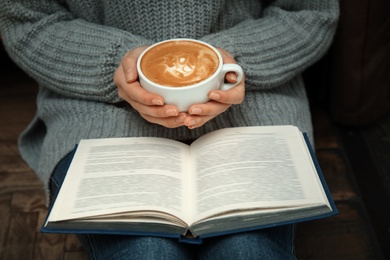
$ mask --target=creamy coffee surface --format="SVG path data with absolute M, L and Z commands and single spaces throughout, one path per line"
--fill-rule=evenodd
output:
M 151 49 L 143 56 L 140 64 L 143 74 L 150 80 L 160 85 L 176 87 L 187 86 L 193 85 L 206 79 L 212 75 L 218 69 L 219 61 L 217 54 L 210 48 L 200 43 L 189 41 L 172 41 L 159 44 Z

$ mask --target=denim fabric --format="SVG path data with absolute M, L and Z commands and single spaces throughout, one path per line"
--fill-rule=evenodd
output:
M 77 236 L 85 248 L 89 255 L 90 259 L 135 259 L 139 260 L 146 259 L 150 260 L 153 259 L 210 259 L 214 260 L 221 259 L 232 259 L 236 260 L 243 259 L 295 259 L 294 241 L 295 235 L 295 225 L 286 225 L 283 226 L 236 234 L 204 239 L 202 245 L 196 245 L 181 243 L 174 239 L 169 238 L 116 235 L 100 235 L 96 234 L 78 235 Z M 58 164 L 51 178 L 51 188 L 52 194 L 55 194 L 62 182 L 69 164 L 72 158 L 72 154 L 69 154 Z

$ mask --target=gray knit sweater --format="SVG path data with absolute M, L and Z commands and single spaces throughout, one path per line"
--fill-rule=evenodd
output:
M 241 126 L 293 124 L 312 136 L 312 129 L 307 98 L 300 73 L 317 60 L 327 51 L 335 31 L 339 12 L 337 0 L 278 0 L 274 1 L 244 0 L 152 0 L 148 1 L 140 0 L 3 0 L 0 7 L 0 28 L 4 44 L 11 58 L 24 70 L 39 83 L 40 88 L 37 100 L 37 115 L 20 137 L 19 144 L 21 155 L 41 179 L 47 190 L 50 176 L 56 164 L 83 138 L 138 136 L 155 136 L 183 140 L 195 139 L 206 133 L 220 128 Z M 190 130 L 185 127 L 170 129 L 147 122 L 129 105 L 119 98 L 113 80 L 113 75 L 124 54 L 131 49 L 165 39 L 178 37 L 199 39 L 226 50 L 237 60 L 246 73 L 246 100 L 240 105 L 233 106 L 227 111 L 198 129 Z

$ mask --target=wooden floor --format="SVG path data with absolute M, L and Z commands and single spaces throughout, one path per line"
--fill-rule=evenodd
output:
M 18 136 L 34 115 L 35 107 L 35 97 L 37 89 L 35 82 L 12 66 L 4 68 L 5 60 L 3 56 L 0 62 L 3 66 L 0 72 L 0 240 L 0 258 L 5 260 L 12 259 L 87 259 L 86 255 L 75 237 L 71 235 L 53 235 L 43 234 L 39 231 L 47 212 L 44 195 L 41 184 L 34 174 L 22 160 L 18 152 L 17 143 Z M 361 198 L 352 175 L 347 164 L 343 150 L 338 139 L 337 130 L 330 121 L 325 110 L 313 108 L 313 116 L 315 132 L 316 152 L 330 189 L 340 213 L 336 216 L 326 219 L 303 223 L 298 226 L 297 241 L 297 255 L 299 259 L 383 259 Z

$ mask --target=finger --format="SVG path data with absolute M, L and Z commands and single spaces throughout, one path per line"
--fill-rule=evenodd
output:
M 210 115 L 208 116 L 187 116 L 184 120 L 184 126 L 188 127 L 190 129 L 194 129 L 202 126 L 209 121 L 216 117 L 218 115 Z
M 194 105 L 189 108 L 189 115 L 192 116 L 196 115 L 197 116 L 207 116 L 218 115 L 226 111 L 231 105 L 232 104 L 226 104 L 218 102 L 212 101 L 202 104 Z
M 136 110 L 141 114 L 148 115 L 154 117 L 163 118 L 170 117 L 174 117 L 179 115 L 179 111 L 177 107 L 173 105 L 164 105 L 163 106 L 164 102 L 163 98 L 156 94 L 149 92 L 142 88 L 138 82 L 133 82 L 135 83 L 127 84 L 127 88 L 132 90 L 130 91 L 123 91 L 123 88 L 119 88 L 119 95 L 125 97 L 124 99 Z
M 227 74 L 226 72 L 225 79 L 226 81 L 230 83 L 236 83 L 237 81 L 237 76 L 235 72 L 228 72 Z
M 127 89 L 129 84 L 127 83 L 125 78 L 123 69 L 120 67 L 118 67 L 114 75 L 114 82 L 117 87 L 118 91 L 118 96 L 129 103 L 129 102 L 131 99 L 129 93 L 125 90 Z
M 140 85 L 138 81 L 136 81 L 136 82 L 128 84 L 128 83 L 123 87 L 119 89 L 122 90 L 128 98 L 127 100 L 128 102 L 133 101 L 149 106 L 160 106 L 164 105 L 164 99 L 160 96 L 154 93 L 152 93 L 146 90 Z
M 184 113 L 180 113 L 178 116 L 165 118 L 158 117 L 154 117 L 150 115 L 145 114 L 141 114 L 142 117 L 146 120 L 151 123 L 154 123 L 163 126 L 167 128 L 175 128 L 180 127 L 184 125 L 184 121 L 187 115 Z
M 237 63 L 233 56 L 225 50 L 221 48 L 217 48 L 220 53 L 222 57 L 223 61 L 224 64 L 228 63 L 232 63 L 236 64 Z
M 226 104 L 240 104 L 244 101 L 245 95 L 245 89 L 244 78 L 241 83 L 240 83 L 236 86 L 226 91 L 216 90 L 210 91 L 209 95 L 208 96 L 210 100 Z
M 138 77 L 137 68 L 136 66 L 138 58 L 139 57 L 143 50 L 147 48 L 147 46 L 143 46 L 138 48 L 137 48 L 127 53 L 122 60 L 121 64 L 125 75 L 126 81 L 129 83 L 136 81 Z
M 237 62 L 230 53 L 229 53 L 223 49 L 219 48 L 217 48 L 220 53 L 221 53 L 222 59 L 224 64 L 229 63 L 233 63 L 237 64 Z M 226 81 L 232 83 L 236 83 L 237 81 L 237 77 L 236 73 L 232 72 L 228 72 L 227 74 L 226 72 L 225 79 Z
M 130 83 L 136 81 L 138 77 L 138 74 L 136 68 L 136 60 L 132 59 L 132 57 L 128 56 L 127 56 L 123 58 L 122 63 L 122 67 L 125 74 L 125 76 L 126 82 Z
M 149 116 L 161 118 L 174 117 L 179 115 L 179 112 L 176 106 L 170 105 L 159 106 L 151 105 L 145 105 L 139 102 L 132 100 L 131 99 L 130 103 L 133 108 L 137 110 L 140 114 L 149 115 Z
M 185 118 L 184 123 L 184 125 L 188 127 L 189 129 L 193 129 L 199 127 L 203 125 L 220 114 L 226 111 L 231 105 L 229 104 L 225 104 L 217 102 L 212 101 L 205 104 L 195 105 L 189 108 L 189 115 Z

